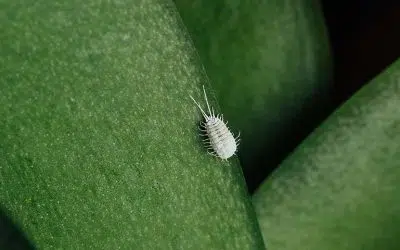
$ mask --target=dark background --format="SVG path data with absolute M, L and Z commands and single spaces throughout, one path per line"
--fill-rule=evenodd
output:
M 400 0 L 321 0 L 322 6 L 331 46 L 334 71 L 333 76 L 333 88 L 329 94 L 330 98 L 316 114 L 315 108 L 303 111 L 301 119 L 297 122 L 302 125 L 293 130 L 283 141 L 285 141 L 285 148 L 275 153 L 273 159 L 269 158 L 267 163 L 259 161 L 259 167 L 253 172 L 244 171 L 247 184 L 250 193 L 254 192 L 265 179 L 304 139 L 336 109 L 347 100 L 358 90 L 376 76 L 397 59 L 400 58 Z M 319 105 L 318 102 L 312 105 Z
M 397 59 L 400 55 L 400 1 L 392 0 L 323 0 L 322 4 L 334 57 L 334 78 L 335 104 L 337 105 L 349 98 L 357 90 Z

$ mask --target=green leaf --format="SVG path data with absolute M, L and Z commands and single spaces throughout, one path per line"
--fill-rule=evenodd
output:
M 256 193 L 253 200 L 267 246 L 271 249 L 284 249 L 331 250 L 342 249 L 355 250 L 398 249 L 400 242 L 398 237 L 400 233 L 400 125 L 400 59 L 384 72 L 367 85 L 339 109 L 299 147 L 261 187 Z
M 200 96 L 200 86 L 207 81 L 196 54 L 173 6 L 167 1 L 158 0 L 140 1 L 60 1 L 48 0 L 34 1 L 24 0 L 2 4 L 0 51 L 0 203 L 7 216 L 26 234 L 28 239 L 39 249 L 254 249 L 263 248 L 262 238 L 238 162 L 234 160 L 224 163 L 208 155 L 199 140 L 197 126 L 201 116 L 188 95 Z
M 216 92 L 221 109 L 234 132 L 240 131 L 242 136 L 240 151 L 241 161 L 251 190 L 261 180 L 258 171 L 265 171 L 265 167 L 274 168 L 286 154 L 298 144 L 301 137 L 309 133 L 319 119 L 321 109 L 326 103 L 331 74 L 331 62 L 328 38 L 321 9 L 318 1 L 298 0 L 241 1 L 235 0 L 213 1 L 203 0 L 174 0 L 185 24 L 192 37 L 208 75 Z

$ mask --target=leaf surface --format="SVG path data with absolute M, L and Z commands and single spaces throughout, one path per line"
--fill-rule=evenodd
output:
M 363 88 L 341 107 L 289 156 L 273 175 L 267 179 L 255 194 L 253 200 L 267 247 L 271 249 L 283 249 L 332 250 L 336 249 L 353 250 L 398 249 L 399 244 L 400 224 L 400 167 L 400 62 L 399 60 Z
M 200 96 L 202 83 L 209 86 L 194 49 L 173 5 L 168 1 L 155 0 L 143 1 L 59 1 L 47 0 L 33 1 L 26 0 L 2 4 L 5 15 L 1 15 L 0 90 L 0 205 L 7 217 L 16 223 L 37 249 L 181 249 L 263 249 L 263 243 L 238 162 L 234 160 L 224 163 L 208 155 L 199 140 L 197 127 L 201 115 L 187 95 Z

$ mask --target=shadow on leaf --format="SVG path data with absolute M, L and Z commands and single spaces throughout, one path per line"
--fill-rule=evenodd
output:
M 15 225 L 8 216 L 6 216 L 5 210 L 0 208 L 0 249 L 18 249 L 29 250 L 36 249 L 33 245 L 27 238 L 17 225 Z

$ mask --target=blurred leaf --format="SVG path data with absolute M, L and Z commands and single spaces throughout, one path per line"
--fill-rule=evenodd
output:
M 302 144 L 296 150 L 262 186 L 254 195 L 254 202 L 268 249 L 296 249 L 319 250 L 342 249 L 355 250 L 398 249 L 400 244 L 400 133 L 400 59 L 360 91 L 334 114 Z
M 4 207 L 8 217 L 18 225 L 38 249 L 252 249 L 263 248 L 262 240 L 240 168 L 237 161 L 222 162 L 208 155 L 199 141 L 197 126 L 201 116 L 187 94 L 200 95 L 200 85 L 207 81 L 173 5 L 161 0 L 139 1 L 83 1 L 24 0 L 2 4 L 0 51 L 0 204 Z
M 192 36 L 208 75 L 216 92 L 221 109 L 235 132 L 241 130 L 242 140 L 239 153 L 250 190 L 254 189 L 264 176 L 263 172 L 271 171 L 300 141 L 322 118 L 324 108 L 327 104 L 331 70 L 331 63 L 328 39 L 320 6 L 318 1 L 296 0 L 243 1 L 233 0 L 215 1 L 201 0 L 174 0 L 185 24 Z

